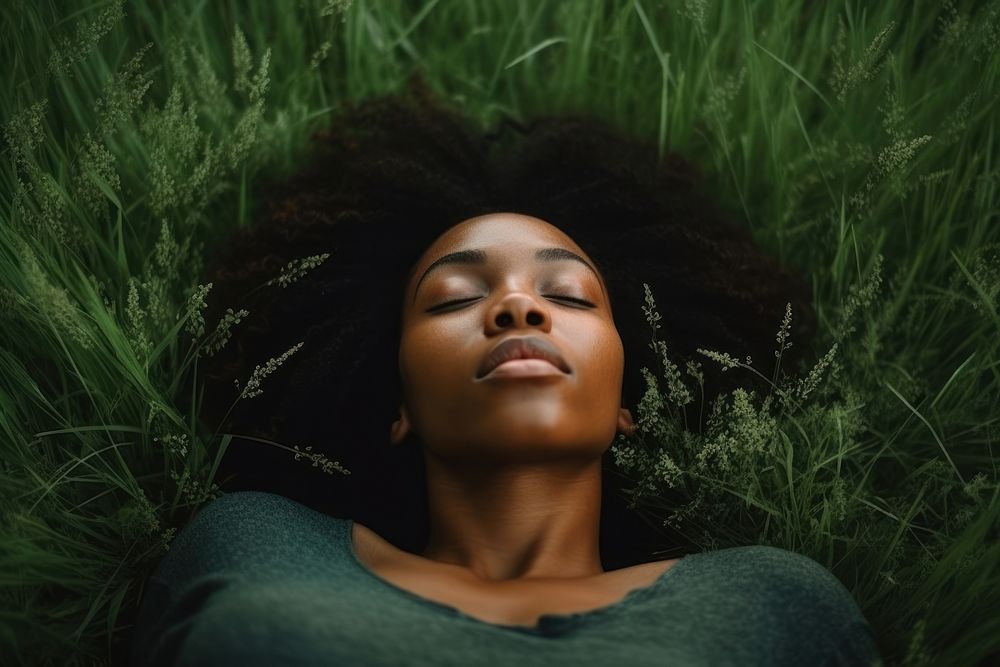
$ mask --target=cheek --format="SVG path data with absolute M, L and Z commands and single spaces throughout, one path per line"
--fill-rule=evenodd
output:
M 606 381 L 608 384 L 608 392 L 620 393 L 623 386 L 624 374 L 624 356 L 623 349 L 619 341 L 617 345 L 613 347 L 613 352 L 609 357 L 606 373 Z
M 404 332 L 400 339 L 399 360 L 400 375 L 404 386 L 412 390 L 422 392 L 430 391 L 448 378 L 455 375 L 457 369 L 460 365 L 460 359 L 456 353 L 458 343 L 450 337 L 446 329 L 439 327 L 425 327 L 412 328 Z
M 592 361 L 588 365 L 598 371 L 601 379 L 606 379 L 610 382 L 617 381 L 624 371 L 624 350 L 622 342 L 616 328 L 610 326 L 595 330 L 583 349 L 584 358 Z
M 597 344 L 597 353 L 602 361 L 594 367 L 595 374 L 591 381 L 594 391 L 589 392 L 589 400 L 592 401 L 591 408 L 595 414 L 599 413 L 607 416 L 616 415 L 621 404 L 624 381 L 624 349 L 617 330 L 613 329 Z
M 622 382 L 624 374 L 624 354 L 620 343 L 615 350 L 614 361 L 611 367 L 611 372 L 612 380 L 616 382 L 620 386 Z

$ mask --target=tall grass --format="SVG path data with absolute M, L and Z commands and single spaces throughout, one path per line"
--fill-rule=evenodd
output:
M 198 403 L 198 361 L 240 334 L 238 303 L 217 323 L 201 317 L 213 286 L 196 284 L 207 246 L 248 221 L 257 181 L 291 171 L 313 133 L 343 101 L 396 89 L 414 69 L 483 124 L 545 112 L 587 110 L 702 164 L 718 197 L 767 249 L 810 274 L 821 330 L 811 370 L 775 373 L 765 396 L 737 391 L 708 406 L 699 401 L 700 365 L 675 366 L 662 339 L 672 324 L 648 291 L 646 313 L 663 367 L 647 370 L 637 435 L 615 441 L 616 462 L 634 479 L 633 505 L 657 518 L 683 544 L 707 547 L 764 542 L 805 553 L 829 567 L 853 593 L 873 627 L 887 663 L 973 665 L 1000 658 L 1000 510 L 994 442 L 1000 417 L 1000 172 L 997 130 L 999 2 L 896 3 L 775 1 L 491 1 L 109 2 L 71 7 L 44 1 L 0 3 L 4 87 L 0 183 L 0 654 L 28 664 L 104 664 L 120 660 L 145 577 L 199 504 L 218 494 L 213 472 L 234 435 L 213 432 L 177 405 Z M 703 350 L 704 360 L 738 374 L 758 372 L 739 350 Z M 768 313 L 775 323 L 777 356 L 797 341 L 795 312 Z M 293 349 L 262 364 L 233 399 L 250 400 Z M 305 258 L 273 278 L 285 288 L 326 257 Z M 295 445 L 288 455 L 345 474 L 337 463 Z

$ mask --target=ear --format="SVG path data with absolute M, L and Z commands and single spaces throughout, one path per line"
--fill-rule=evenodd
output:
M 630 411 L 626 408 L 620 408 L 618 418 L 617 425 L 618 431 L 628 436 L 633 435 L 637 427 L 634 423 Z
M 393 422 L 390 429 L 390 443 L 393 445 L 400 445 L 409 433 L 412 427 L 408 412 L 405 406 L 401 404 L 400 409 L 400 418 Z

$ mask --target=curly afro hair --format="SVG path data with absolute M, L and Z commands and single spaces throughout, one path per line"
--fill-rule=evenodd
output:
M 660 160 L 655 147 L 584 115 L 545 116 L 524 124 L 507 119 L 488 132 L 438 99 L 418 77 L 398 93 L 365 100 L 337 111 L 328 129 L 314 135 L 308 163 L 291 177 L 263 187 L 252 226 L 239 230 L 216 250 L 204 278 L 214 284 L 205 319 L 216 322 L 227 308 L 245 308 L 250 312 L 221 352 L 200 361 L 204 391 L 199 417 L 214 430 L 306 447 L 349 469 L 350 475 L 327 475 L 281 449 L 248 439 L 234 438 L 216 476 L 223 491 L 257 489 L 285 495 L 324 513 L 360 521 L 406 552 L 421 552 L 428 536 L 425 471 L 421 454 L 416 447 L 390 447 L 387 437 L 401 398 L 397 361 L 401 297 L 408 272 L 430 243 L 451 226 L 474 216 L 501 211 L 523 213 L 548 221 L 572 237 L 595 261 L 606 282 L 626 354 L 623 401 L 633 412 L 646 387 L 639 369 L 662 372 L 644 312 L 643 282 L 649 285 L 663 319 L 658 334 L 680 367 L 688 360 L 705 360 L 694 351 L 699 346 L 753 359 L 761 374 L 773 373 L 775 333 L 789 301 L 795 314 L 795 347 L 782 357 L 783 368 L 797 367 L 817 324 L 802 275 L 763 254 L 746 229 L 732 225 L 699 187 L 701 178 L 692 164 L 672 154 Z M 611 452 L 605 456 L 600 548 L 606 571 L 649 561 L 664 531 L 626 504 Z M 300 343 L 305 344 L 266 379 L 261 395 L 235 402 L 234 378 L 245 382 L 254 367 Z M 754 378 L 738 379 L 705 362 L 704 402 L 738 386 L 753 388 Z M 284 288 L 272 280 L 289 261 L 328 252 L 331 258 Z

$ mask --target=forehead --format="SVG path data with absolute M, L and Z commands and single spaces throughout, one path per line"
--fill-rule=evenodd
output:
M 439 256 L 456 250 L 474 248 L 521 248 L 530 249 L 544 245 L 567 248 L 589 260 L 587 254 L 564 232 L 548 222 L 531 216 L 514 213 L 493 213 L 466 220 L 451 227 L 434 241 L 424 252 L 413 268 L 410 277 L 410 282 Z

